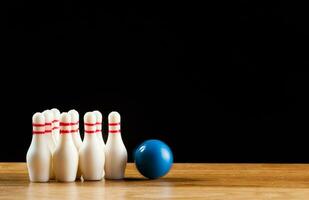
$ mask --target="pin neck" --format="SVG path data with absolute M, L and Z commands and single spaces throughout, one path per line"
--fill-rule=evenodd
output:
M 43 133 L 37 131 L 33 131 L 33 137 L 45 137 L 46 136 L 45 132 Z
M 59 132 L 60 126 L 60 122 L 59 124 L 60 121 L 56 119 L 52 121 L 52 131 L 55 132 Z
M 119 134 L 109 133 L 108 136 L 108 140 L 109 138 L 116 139 L 122 139 L 122 138 L 121 134 Z
M 72 122 L 71 125 L 71 133 L 76 134 L 74 133 L 79 133 L 79 121 L 75 121 L 77 122 Z
M 97 122 L 96 125 L 96 132 L 98 133 L 102 132 L 102 122 Z
M 71 130 L 71 133 L 75 134 L 79 134 L 79 128 L 73 130 Z
M 60 135 L 66 135 L 71 133 L 71 123 L 69 122 L 60 122 Z
M 114 141 L 120 142 L 123 143 L 121 134 L 116 134 L 110 133 L 109 132 L 108 137 L 106 144 L 110 143 Z
M 120 128 L 121 128 L 120 126 L 120 122 L 116 123 L 117 122 L 112 122 L 108 124 L 109 126 L 109 131 L 108 129 L 109 135 L 114 134 L 120 134 L 121 132 Z
M 36 145 L 41 147 L 48 146 L 46 139 L 47 139 L 45 135 L 46 134 L 33 134 L 32 140 L 31 143 L 32 145 Z
M 96 133 L 96 123 L 89 123 L 85 122 L 84 125 L 85 138 L 87 135 L 91 135 L 95 133 Z
M 46 131 L 45 130 L 45 123 L 43 124 L 44 123 L 40 124 L 38 123 L 34 123 L 32 124 L 33 128 L 33 135 L 44 135 Z
M 110 123 L 107 125 L 112 126 L 120 126 L 120 122 L 118 123 Z
M 72 136 L 69 132 L 68 134 L 60 134 L 60 142 L 61 144 L 66 143 L 72 141 L 73 143 Z
M 109 130 L 109 133 L 113 134 L 120 133 L 122 132 L 119 130 Z
M 45 133 L 45 131 L 39 131 L 33 130 L 33 135 L 44 135 Z
M 60 130 L 60 134 L 63 135 L 72 133 L 71 132 L 71 130 Z
M 84 133 L 85 131 L 85 135 L 90 134 L 91 135 L 97 132 L 94 130 L 85 130 Z
M 85 132 L 84 139 L 84 141 L 89 141 L 94 139 L 97 140 L 97 135 L 95 134 L 90 133 L 90 134 Z
M 71 132 L 71 123 L 69 122 L 60 122 L 60 142 L 63 146 L 63 144 L 71 141 L 72 142 L 73 142 Z
M 58 125 L 57 127 L 53 127 L 52 130 L 55 131 L 59 131 L 60 127 Z

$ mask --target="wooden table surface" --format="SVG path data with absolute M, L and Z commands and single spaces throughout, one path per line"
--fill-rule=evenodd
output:
M 36 199 L 70 199 L 74 200 L 83 199 L 154 199 L 158 198 L 165 199 L 189 199 L 226 200 L 278 199 L 282 200 L 291 199 L 309 199 L 309 165 L 299 164 L 174 164 L 172 169 L 168 175 L 163 178 L 155 180 L 149 180 L 142 178 L 136 170 L 133 164 L 128 164 L 125 180 L 115 181 L 108 180 L 88 182 L 59 183 L 54 181 L 47 183 L 32 183 L 28 181 L 28 176 L 25 163 L 0 163 L 0 199 L 10 200 L 11 199 L 29 200 Z

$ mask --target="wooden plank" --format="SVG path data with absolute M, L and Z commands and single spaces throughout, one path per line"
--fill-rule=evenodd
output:
M 5 199 L 15 199 L 19 200 L 30 199 L 114 199 L 154 199 L 158 198 L 165 199 L 208 199 L 213 200 L 222 199 L 226 200 L 233 199 L 245 200 L 252 199 L 278 199 L 282 200 L 291 199 L 309 199 L 309 165 L 303 164 L 191 164 L 189 163 L 175 164 L 169 174 L 163 178 L 155 180 L 148 180 L 142 177 L 137 171 L 132 163 L 128 164 L 125 180 L 116 181 L 108 180 L 89 182 L 60 183 L 53 181 L 46 183 L 29 183 L 28 176 L 25 163 L 0 163 L 0 200 Z

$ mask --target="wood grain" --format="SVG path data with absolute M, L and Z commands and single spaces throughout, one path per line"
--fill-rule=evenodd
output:
M 126 179 L 118 181 L 105 180 L 96 182 L 82 182 L 78 181 L 73 183 L 58 183 L 53 181 L 48 183 L 31 183 L 29 182 L 25 163 L 0 163 L 0 200 L 4 200 L 15 199 L 19 200 L 46 199 L 75 199 L 73 200 L 84 199 L 184 199 L 230 200 L 270 199 L 286 200 L 289 199 L 309 199 L 309 165 L 301 164 L 188 164 L 175 164 L 169 174 L 163 178 L 155 180 L 149 180 L 142 178 L 136 170 L 133 164 L 128 164 L 126 172 Z

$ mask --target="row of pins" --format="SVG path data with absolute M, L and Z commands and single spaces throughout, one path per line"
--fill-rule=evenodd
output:
M 127 161 L 127 152 L 122 140 L 120 128 L 120 114 L 117 112 L 111 112 L 108 117 L 109 132 L 107 141 L 105 146 L 102 134 L 102 115 L 100 111 L 87 112 L 84 116 L 84 137 L 82 141 L 79 126 L 79 113 L 75 110 L 71 110 L 67 112 L 60 113 L 58 109 L 47 110 L 42 113 L 35 113 L 33 116 L 33 136 L 32 141 L 27 153 L 27 164 L 30 181 L 37 182 L 47 182 L 54 179 L 63 182 L 71 182 L 77 179 L 85 180 L 98 181 L 104 178 L 111 179 L 123 179 Z

